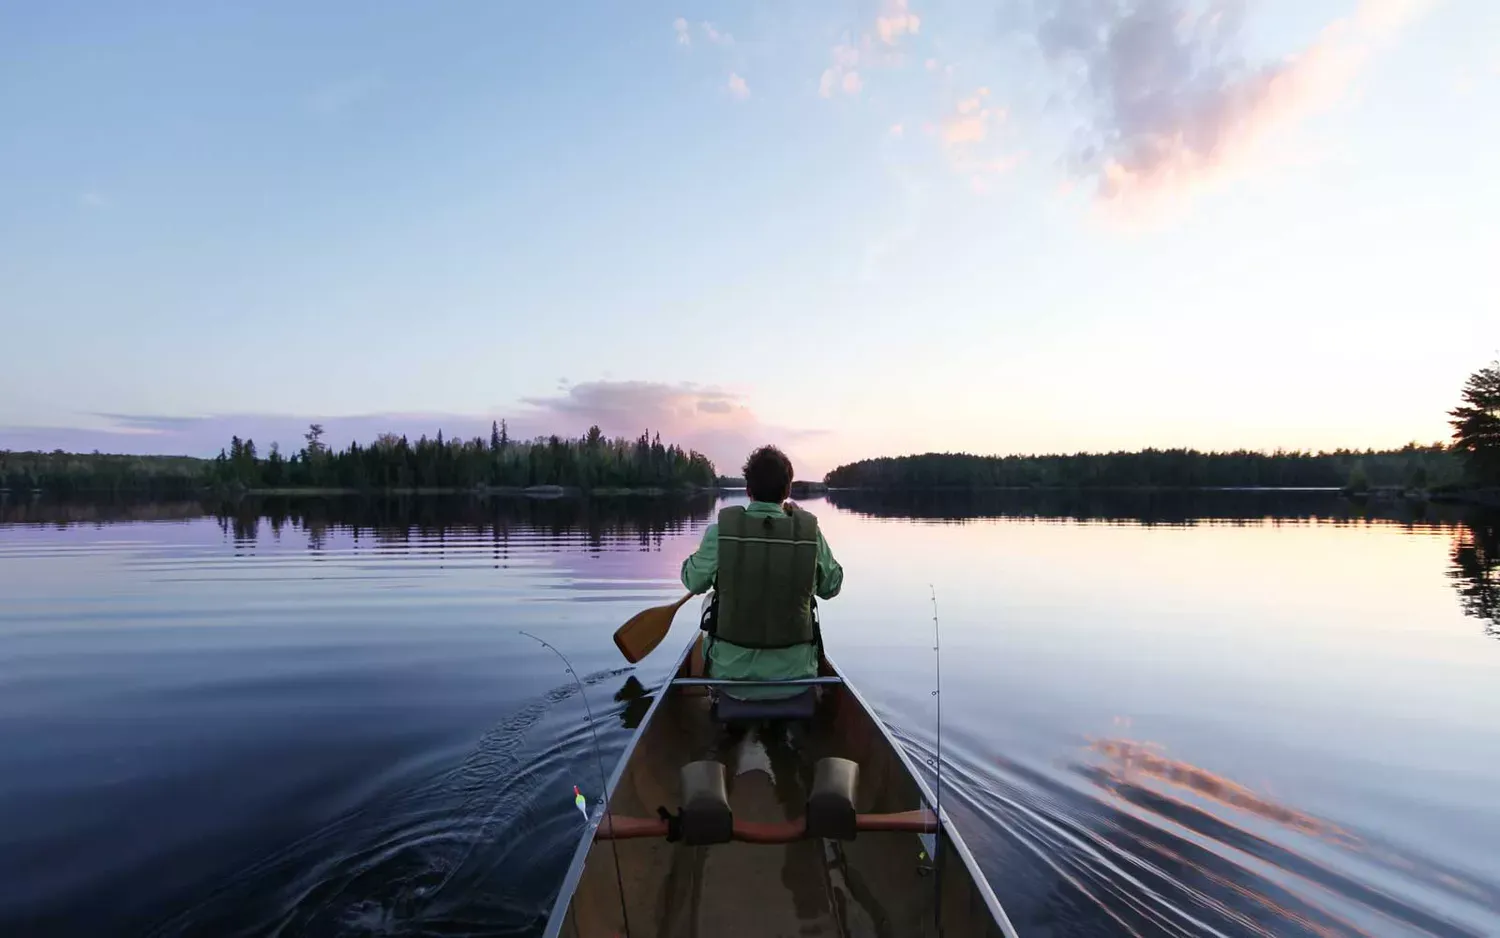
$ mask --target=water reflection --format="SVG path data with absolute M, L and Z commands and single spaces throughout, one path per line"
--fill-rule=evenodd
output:
M 253 545 L 264 533 L 278 539 L 288 528 L 306 533 L 310 548 L 321 549 L 331 531 L 388 542 L 404 542 L 451 534 L 457 537 L 503 535 L 519 531 L 556 537 L 580 535 L 601 545 L 606 540 L 632 536 L 645 544 L 709 519 L 717 501 L 711 493 L 679 498 L 552 499 L 440 497 L 280 497 L 164 502 L 140 501 L 64 501 L 44 499 L 0 499 L 0 524 L 55 526 L 61 530 L 77 525 L 186 520 L 211 517 L 238 543 Z
M 1255 524 L 1267 520 L 1325 520 L 1339 522 L 1381 521 L 1416 526 L 1455 526 L 1464 518 L 1462 508 L 1434 503 L 1397 501 L 1357 503 L 1343 498 L 1332 490 L 1046 490 L 891 491 L 830 490 L 826 499 L 837 507 L 869 517 L 950 522 L 1005 518 L 1121 522 L 1149 525 L 1189 525 L 1205 522 Z
M 633 730 L 639 727 L 654 698 L 635 675 L 631 673 L 614 696 L 614 701 L 625 704 L 620 713 L 620 721 L 623 728 Z
M 98 527 L 105 524 L 140 522 L 185 521 L 204 517 L 208 512 L 203 502 L 195 500 L 177 501 L 153 501 L 109 500 L 99 501 L 22 498 L 0 495 L 0 525 L 18 525 L 51 526 L 61 529 L 83 525 Z
M 1458 594 L 1465 613 L 1482 621 L 1487 635 L 1500 638 L 1500 516 L 1485 515 L 1471 518 L 1456 536 L 1452 549 L 1452 566 L 1448 573 Z
M 1164 885 L 1176 893 L 1172 911 L 1266 920 L 1284 929 L 1295 922 L 1314 934 L 1380 935 L 1393 923 L 1429 935 L 1476 936 L 1482 933 L 1340 872 L 1308 851 L 1273 842 L 1263 823 L 1318 840 L 1396 874 L 1402 882 L 1420 882 L 1449 905 L 1469 902 L 1492 909 L 1500 903 L 1500 890 L 1453 867 L 1355 835 L 1328 821 L 1276 802 L 1212 771 L 1166 756 L 1161 747 L 1122 738 L 1093 741 L 1087 748 L 1100 759 L 1075 763 L 1073 771 L 1133 810 L 1123 812 L 1106 811 L 1112 829 L 1095 829 L 1096 836 L 1170 874 Z M 1371 926 L 1368 913 L 1374 913 L 1386 926 Z M 1176 836 L 1172 830 L 1183 831 L 1193 838 Z M 1285 884 L 1277 881 L 1288 874 L 1294 878 Z

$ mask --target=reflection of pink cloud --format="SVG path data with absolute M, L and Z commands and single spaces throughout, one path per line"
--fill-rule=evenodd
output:
M 1237 52 L 1241 5 L 1220 0 L 1205 8 L 1188 0 L 1170 0 L 1129 6 L 1111 2 L 1086 6 L 1054 0 L 1052 14 L 1039 25 L 1038 38 L 1046 56 L 1080 78 L 1081 96 L 1093 113 L 1085 134 L 1092 141 L 1073 156 L 1079 172 L 1099 179 L 1099 197 L 1110 201 L 1182 191 L 1242 164 L 1269 133 L 1335 101 L 1353 80 L 1374 48 L 1395 34 L 1428 5 L 1427 0 L 1363 0 L 1353 16 L 1330 24 L 1302 53 L 1256 67 L 1243 66 Z

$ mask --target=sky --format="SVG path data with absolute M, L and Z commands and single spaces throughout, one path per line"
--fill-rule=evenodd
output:
M 629 3 L 57 3 L 0 5 L 0 448 L 215 454 L 232 433 L 293 449 L 315 419 L 338 444 L 388 431 L 473 436 L 503 417 L 513 435 L 653 432 L 704 452 L 729 473 L 761 442 L 782 444 L 806 478 L 856 458 L 929 451 L 1020 453 L 1181 446 L 1209 449 L 1379 447 L 1442 439 L 1465 376 L 1500 354 L 1500 3 L 1474 0 L 882 0 Z

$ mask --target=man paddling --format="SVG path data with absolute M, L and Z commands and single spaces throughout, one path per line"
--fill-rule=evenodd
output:
M 827 600 L 840 593 L 844 571 L 833 556 L 814 515 L 788 501 L 794 469 L 786 454 L 772 445 L 753 451 L 743 469 L 750 504 L 720 509 L 717 522 L 706 529 L 698 549 L 683 561 L 681 583 L 694 595 L 715 588 L 714 606 L 704 623 L 706 633 L 695 660 L 706 659 L 706 672 L 713 677 L 734 680 L 773 680 L 809 677 L 817 675 L 821 640 L 817 626 L 814 597 Z M 742 688 L 733 695 L 745 699 L 790 696 L 798 688 Z

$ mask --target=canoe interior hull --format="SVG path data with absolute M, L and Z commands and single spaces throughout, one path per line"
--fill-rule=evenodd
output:
M 655 838 L 592 841 L 565 910 L 560 905 L 552 933 L 578 938 L 612 938 L 628 934 L 634 938 L 653 936 L 797 936 L 1006 936 L 997 919 L 994 898 L 946 836 L 939 834 L 941 875 L 936 876 L 926 847 L 935 837 L 908 832 L 866 831 L 849 841 L 808 838 L 782 844 L 730 843 L 696 847 Z M 710 700 L 703 688 L 673 686 L 664 690 L 629 754 L 610 799 L 610 812 L 620 818 L 655 818 L 659 806 L 675 812 L 680 804 L 679 769 L 688 762 L 713 757 L 726 764 L 729 800 L 736 822 L 787 822 L 802 818 L 816 760 L 827 755 L 854 760 L 861 766 L 855 808 L 862 814 L 891 814 L 931 807 L 889 738 L 849 687 L 823 686 L 817 716 L 801 727 L 800 737 L 788 741 L 785 726 L 754 727 L 742 733 L 728 731 L 711 719 Z M 941 933 L 935 908 L 939 881 L 942 888 Z

